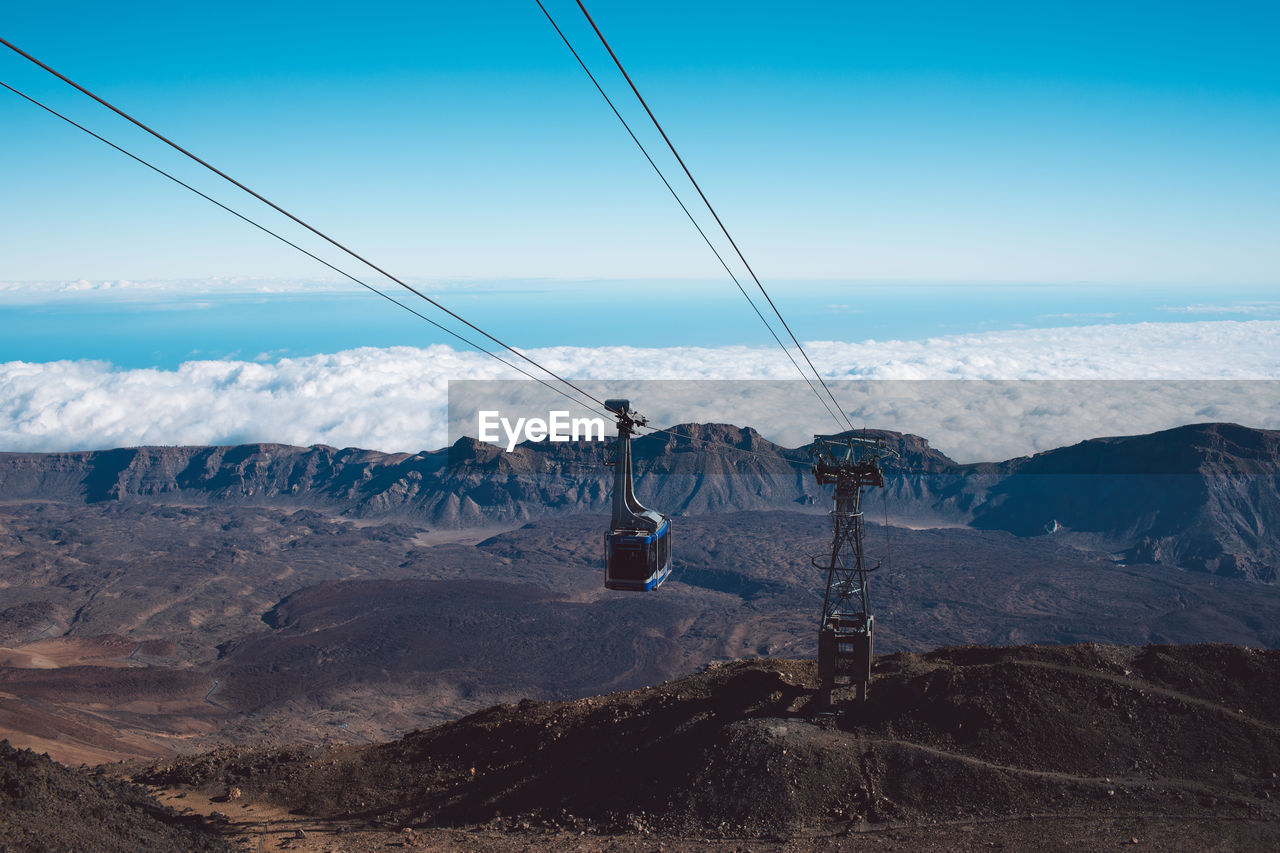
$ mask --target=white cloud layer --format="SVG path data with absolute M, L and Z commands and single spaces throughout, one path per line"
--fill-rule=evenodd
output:
M 1274 301 L 1240 301 L 1227 304 L 1217 304 L 1199 303 L 1182 306 L 1160 306 L 1159 310 L 1171 313 L 1192 314 L 1236 314 L 1258 316 L 1274 316 L 1280 313 L 1280 302 Z
M 218 297 L 236 297 L 273 294 L 295 294 L 313 296 L 324 294 L 347 296 L 363 294 L 360 286 L 344 278 L 335 276 L 329 279 L 299 279 L 226 277 L 182 279 L 36 280 L 24 281 L 0 280 L 0 305 L 55 305 L 62 304 L 142 303 L 151 305 L 195 296 Z M 445 280 L 410 277 L 405 281 L 416 286 L 432 290 L 464 293 L 530 289 L 546 285 L 537 280 L 488 280 L 457 277 Z M 373 277 L 374 284 L 394 295 L 397 287 Z
M 366 348 L 268 363 L 193 360 L 174 370 L 122 370 L 99 361 L 0 364 L 0 451 L 50 451 L 144 445 L 221 444 L 266 441 L 303 445 L 319 443 L 394 451 L 435 450 L 448 442 L 448 382 L 520 377 L 485 355 L 435 347 Z M 810 343 L 805 348 L 831 380 L 1280 380 L 1280 321 L 1251 321 L 1097 326 L 966 335 L 911 342 Z M 837 390 L 857 424 L 916 432 L 960 460 L 998 459 L 1103 434 L 1129 434 L 1197 421 L 1232 420 L 1259 427 L 1280 428 L 1280 407 L 1271 383 L 1185 381 L 1129 384 L 1123 394 L 1098 391 L 1099 386 L 975 383 L 956 393 L 957 384 L 893 383 L 865 392 L 850 384 Z M 543 348 L 529 354 L 561 375 L 586 380 L 611 380 L 596 390 L 625 396 L 639 379 L 794 379 L 794 367 L 776 348 L 734 346 L 715 348 Z M 833 431 L 835 424 L 798 379 L 785 385 L 730 388 L 708 400 L 696 382 L 661 399 L 635 399 L 656 425 L 687 421 L 724 421 L 753 426 L 781 444 L 800 445 L 812 432 Z
M 87 297 L 96 301 L 142 302 L 196 296 L 235 296 L 261 294 L 318 293 L 325 292 L 352 293 L 352 286 L 343 282 L 324 282 L 309 280 L 294 280 L 235 278 L 216 278 L 212 279 L 158 280 L 96 280 L 0 281 L 0 305 L 32 305 L 83 302 Z

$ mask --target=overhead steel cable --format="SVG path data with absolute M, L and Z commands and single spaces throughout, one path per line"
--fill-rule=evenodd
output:
M 432 325 L 456 339 L 540 384 L 578 406 L 594 412 L 594 407 L 572 396 L 567 392 L 443 325 L 278 233 L 141 157 L 133 153 L 22 91 L 0 80 L 0 86 L 180 186 L 314 260 L 347 279 Z M 669 428 L 664 429 L 647 426 L 639 427 L 653 434 L 662 433 L 703 445 L 724 447 L 735 452 L 763 459 L 760 454 L 723 442 L 678 433 Z M 778 456 L 788 463 L 802 467 L 809 466 L 783 456 Z M 611 418 L 616 414 L 606 408 L 603 413 Z
M 0 86 L 80 130 L 128 157 L 287 245 L 299 251 L 333 271 L 472 347 L 566 398 L 576 405 L 594 412 L 594 407 L 575 398 L 562 389 L 535 375 L 438 322 L 315 254 L 278 233 L 212 197 L 141 157 L 136 155 L 81 124 L 7 83 L 0 81 Z
M 246 186 L 0 36 L 0 43 L 32 62 L 222 178 L 414 294 L 463 323 L 599 406 L 603 413 L 611 417 L 615 414 L 600 400 L 437 302 Z M 589 411 L 594 408 L 570 394 L 423 314 L 223 203 L 8 84 L 0 80 L 0 85 L 28 101 L 240 219 L 322 264 L 337 273 L 429 323 L 480 352 L 486 354 Z M 720 445 L 737 452 L 759 457 L 756 453 L 722 442 L 682 435 L 671 430 L 645 426 L 652 433 L 663 433 L 706 445 Z M 786 459 L 790 464 L 801 465 L 797 461 Z
M 577 4 L 646 112 L 721 230 L 783 326 L 831 401 L 840 413 L 850 430 L 856 429 L 839 404 L 776 306 L 733 238 L 652 111 L 614 51 L 581 0 L 576 0 Z
M 0 86 L 67 123 L 115 150 L 285 244 L 295 249 L 349 280 L 434 326 L 452 337 L 485 354 L 569 400 L 573 404 L 594 412 L 592 406 L 572 396 L 567 392 L 443 325 L 310 251 L 141 157 L 129 151 L 24 92 L 0 80 Z M 681 439 L 706 445 L 717 445 L 736 452 L 763 459 L 762 455 L 724 442 L 699 438 L 669 429 L 646 426 L 641 427 L 652 434 L 663 433 Z M 779 457 L 790 464 L 808 467 L 807 463 L 800 463 L 783 456 Z M 613 412 L 605 410 L 604 414 L 613 417 Z M 575 465 L 581 463 L 561 463 Z
M 181 153 L 367 266 L 530 364 L 591 400 L 607 411 L 604 401 L 598 399 L 579 388 L 571 382 L 535 361 L 517 349 L 490 334 L 430 297 L 237 180 L 127 113 L 0 36 L 0 43 L 99 103 L 167 145 Z
M 839 425 L 839 418 L 818 392 L 778 335 L 705 232 L 632 129 L 545 6 L 541 0 L 534 0 L 578 63 L 670 193 L 704 241 L 781 348 L 827 410 Z

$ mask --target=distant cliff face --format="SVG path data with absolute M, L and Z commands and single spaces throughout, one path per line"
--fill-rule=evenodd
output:
M 1171 564 L 1190 569 L 1276 582 L 1280 565 L 1280 432 L 1257 430 L 1230 424 L 1203 424 L 1185 426 L 1148 435 L 1096 439 L 1005 463 L 1009 473 L 989 490 L 971 521 L 978 528 L 1006 530 L 1022 536 L 1049 534 L 1064 535 L 1120 551 L 1128 561 Z
M 1161 563 L 1274 583 L 1280 562 L 1280 433 L 1224 424 L 1202 424 L 1140 436 L 1094 439 L 1069 447 L 1004 462 L 960 465 L 917 436 L 872 430 L 900 455 L 886 463 L 884 501 L 891 517 L 910 524 L 965 524 L 1027 536 L 1052 536 L 1112 551 L 1126 561 Z M 321 509 L 353 517 L 404 518 L 439 527 L 469 527 L 516 522 L 558 514 L 608 511 L 612 481 L 599 445 L 583 442 L 524 444 L 511 453 L 465 438 L 450 448 L 410 455 L 318 446 L 307 448 L 263 444 L 232 447 L 156 447 L 55 454 L 0 454 L 0 500 L 148 501 L 185 504 L 232 503 Z M 752 429 L 720 424 L 688 424 L 637 439 L 633 444 L 638 496 L 642 502 L 677 516 L 775 508 L 826 508 L 831 497 L 816 485 L 808 467 L 808 448 L 787 449 L 769 442 Z M 883 509 L 877 499 L 867 510 L 877 517 Z
M 612 486 L 612 470 L 604 466 L 602 446 L 588 442 L 523 444 L 510 453 L 465 437 L 450 448 L 410 455 L 317 446 L 308 448 L 263 444 L 222 447 L 146 447 L 93 452 L 42 454 L 0 454 L 0 498 L 102 501 L 138 500 L 201 503 L 206 501 L 325 508 L 358 517 L 405 517 L 444 527 L 464 527 L 531 519 L 554 514 L 608 511 Z M 676 515 L 825 504 L 828 499 L 812 479 L 807 448 L 785 449 L 766 440 L 752 429 L 716 424 L 690 424 L 638 438 L 632 446 L 639 499 Z M 880 432 L 903 456 L 893 464 L 898 472 L 945 472 L 952 480 L 963 469 L 916 437 Z M 920 507 L 935 502 L 934 489 L 905 489 L 895 484 L 894 491 Z

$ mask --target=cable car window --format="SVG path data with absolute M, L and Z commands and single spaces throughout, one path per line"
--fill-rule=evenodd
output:
M 615 545 L 610 559 L 609 572 L 610 576 L 620 580 L 645 580 L 652 574 L 652 570 L 647 559 L 649 549 L 643 547 L 635 548 L 627 548 Z

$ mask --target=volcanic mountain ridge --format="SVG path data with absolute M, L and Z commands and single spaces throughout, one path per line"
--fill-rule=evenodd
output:
M 995 463 L 959 464 L 935 450 L 922 437 L 873 430 L 900 454 L 886 470 L 886 499 L 898 521 L 926 524 L 964 524 L 1026 536 L 1054 536 L 1094 550 L 1109 550 L 1127 562 L 1158 563 L 1267 582 L 1278 579 L 1280 556 L 1280 433 L 1228 424 L 1198 424 L 1140 436 L 1093 439 L 1068 447 Z M 596 446 L 588 442 L 524 443 L 511 453 L 465 438 L 450 448 L 410 455 L 320 446 L 300 448 L 277 445 L 143 448 L 60 454 L 0 454 L 0 500 L 127 501 L 316 508 L 359 519 L 403 519 L 445 528 L 466 528 L 566 514 L 607 511 L 610 483 Z M 688 424 L 635 440 L 634 457 L 639 489 L 647 501 L 677 515 L 824 506 L 828 499 L 806 471 L 807 448 L 786 449 L 768 442 L 752 429 L 716 424 Z

